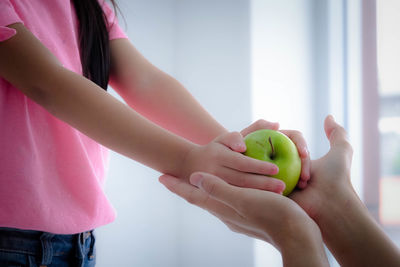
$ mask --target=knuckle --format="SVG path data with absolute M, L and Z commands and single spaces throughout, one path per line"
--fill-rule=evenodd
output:
M 195 189 L 192 189 L 189 193 L 186 198 L 185 198 L 187 202 L 191 204 L 196 205 L 199 203 L 199 200 L 195 193 Z
M 343 146 L 346 152 L 352 155 L 353 153 L 353 148 L 351 144 L 347 141 L 344 141 L 343 144 Z
M 250 167 L 248 163 L 241 160 L 237 160 L 235 163 L 236 168 L 241 171 L 247 171 L 249 168 Z
M 276 187 L 277 181 L 275 179 L 271 179 L 270 178 L 263 180 L 261 184 L 261 186 L 264 190 L 268 190 L 268 191 L 272 190 Z
M 232 132 L 231 131 L 231 136 L 236 139 L 236 138 L 240 138 L 241 139 L 242 138 L 242 134 L 240 132 L 236 131 Z
M 213 196 L 214 195 L 217 193 L 217 188 L 215 183 L 214 182 L 210 182 L 206 180 L 204 180 L 202 185 L 204 189 L 208 194 Z
M 197 203 L 197 199 L 193 196 L 195 195 L 189 194 L 191 195 L 187 196 L 186 201 L 191 204 L 194 205 L 198 204 Z
M 220 158 L 221 154 L 219 147 L 215 146 L 207 146 L 206 150 L 205 151 L 205 155 L 207 155 L 207 158 L 210 160 L 214 161 Z
M 243 175 L 239 175 L 236 179 L 236 185 L 241 187 L 245 187 L 247 184 L 247 180 Z
M 302 135 L 302 133 L 300 131 L 296 130 L 291 130 L 291 132 L 295 135 Z
M 216 142 L 221 142 L 221 140 L 223 140 L 228 136 L 229 136 L 230 133 L 224 133 L 218 136 L 213 140 Z
M 304 138 L 303 134 L 302 132 L 297 130 L 293 130 L 293 137 L 294 135 L 297 139 L 298 137 L 298 140 L 303 140 Z
M 335 140 L 333 139 L 337 138 L 339 130 L 340 132 L 339 128 L 336 128 L 332 129 L 332 130 L 329 137 L 330 140 Z
M 265 120 L 263 119 L 259 119 L 253 124 L 258 127 L 262 127 L 268 124 L 269 123 Z

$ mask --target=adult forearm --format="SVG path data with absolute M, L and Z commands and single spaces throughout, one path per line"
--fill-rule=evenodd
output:
M 354 192 L 349 188 L 345 188 L 339 198 L 324 203 L 326 206 L 324 211 L 319 218 L 317 223 L 321 229 L 323 237 L 327 245 L 339 263 L 343 266 L 400 266 L 400 257 L 399 250 L 385 234 L 381 228 L 369 214 L 369 212 Z

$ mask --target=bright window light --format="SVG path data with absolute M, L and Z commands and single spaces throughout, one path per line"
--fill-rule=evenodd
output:
M 400 210 L 398 207 L 398 203 L 400 203 L 400 174 L 399 176 L 383 177 L 380 181 L 380 209 L 379 213 L 380 221 L 386 226 L 395 226 L 400 224 Z
M 384 117 L 379 119 L 379 131 L 383 134 L 393 133 L 396 134 L 400 135 L 400 117 Z

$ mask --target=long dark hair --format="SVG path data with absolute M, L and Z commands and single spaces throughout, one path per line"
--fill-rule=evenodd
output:
M 79 23 L 79 30 L 80 54 L 81 58 L 83 75 L 97 84 L 101 87 L 106 90 L 108 85 L 110 68 L 110 50 L 109 43 L 108 22 L 101 6 L 97 0 L 73 0 L 74 5 Z M 114 0 L 111 0 L 115 12 L 116 10 L 116 4 Z

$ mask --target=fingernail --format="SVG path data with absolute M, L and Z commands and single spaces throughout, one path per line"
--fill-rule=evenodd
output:
M 246 150 L 246 146 L 245 143 L 241 142 L 240 143 L 236 143 L 235 146 L 237 150 L 242 151 Z
M 279 169 L 275 164 L 272 169 L 272 173 L 273 172 L 272 174 L 277 174 L 279 173 Z
M 298 186 L 300 189 L 304 189 L 307 185 L 307 181 L 305 181 L 301 180 L 300 182 L 299 180 Z
M 306 148 L 308 147 L 304 147 L 303 150 L 303 155 L 307 157 L 309 153 L 308 149 Z
M 198 187 L 200 187 L 201 183 L 203 179 L 203 175 L 202 175 L 198 173 L 195 173 L 197 174 L 193 174 L 190 178 L 190 181 L 192 185 L 194 185 Z
M 159 177 L 159 182 L 163 184 L 164 186 L 166 183 L 166 178 L 164 176 L 160 176 L 162 177 Z
M 167 186 L 172 186 L 178 182 L 179 181 L 175 178 L 167 175 L 164 175 L 159 178 L 159 182 L 163 184 L 163 185 L 169 187 Z
M 282 195 L 286 187 L 286 184 L 282 182 L 279 186 L 278 188 L 278 192 L 281 196 Z

